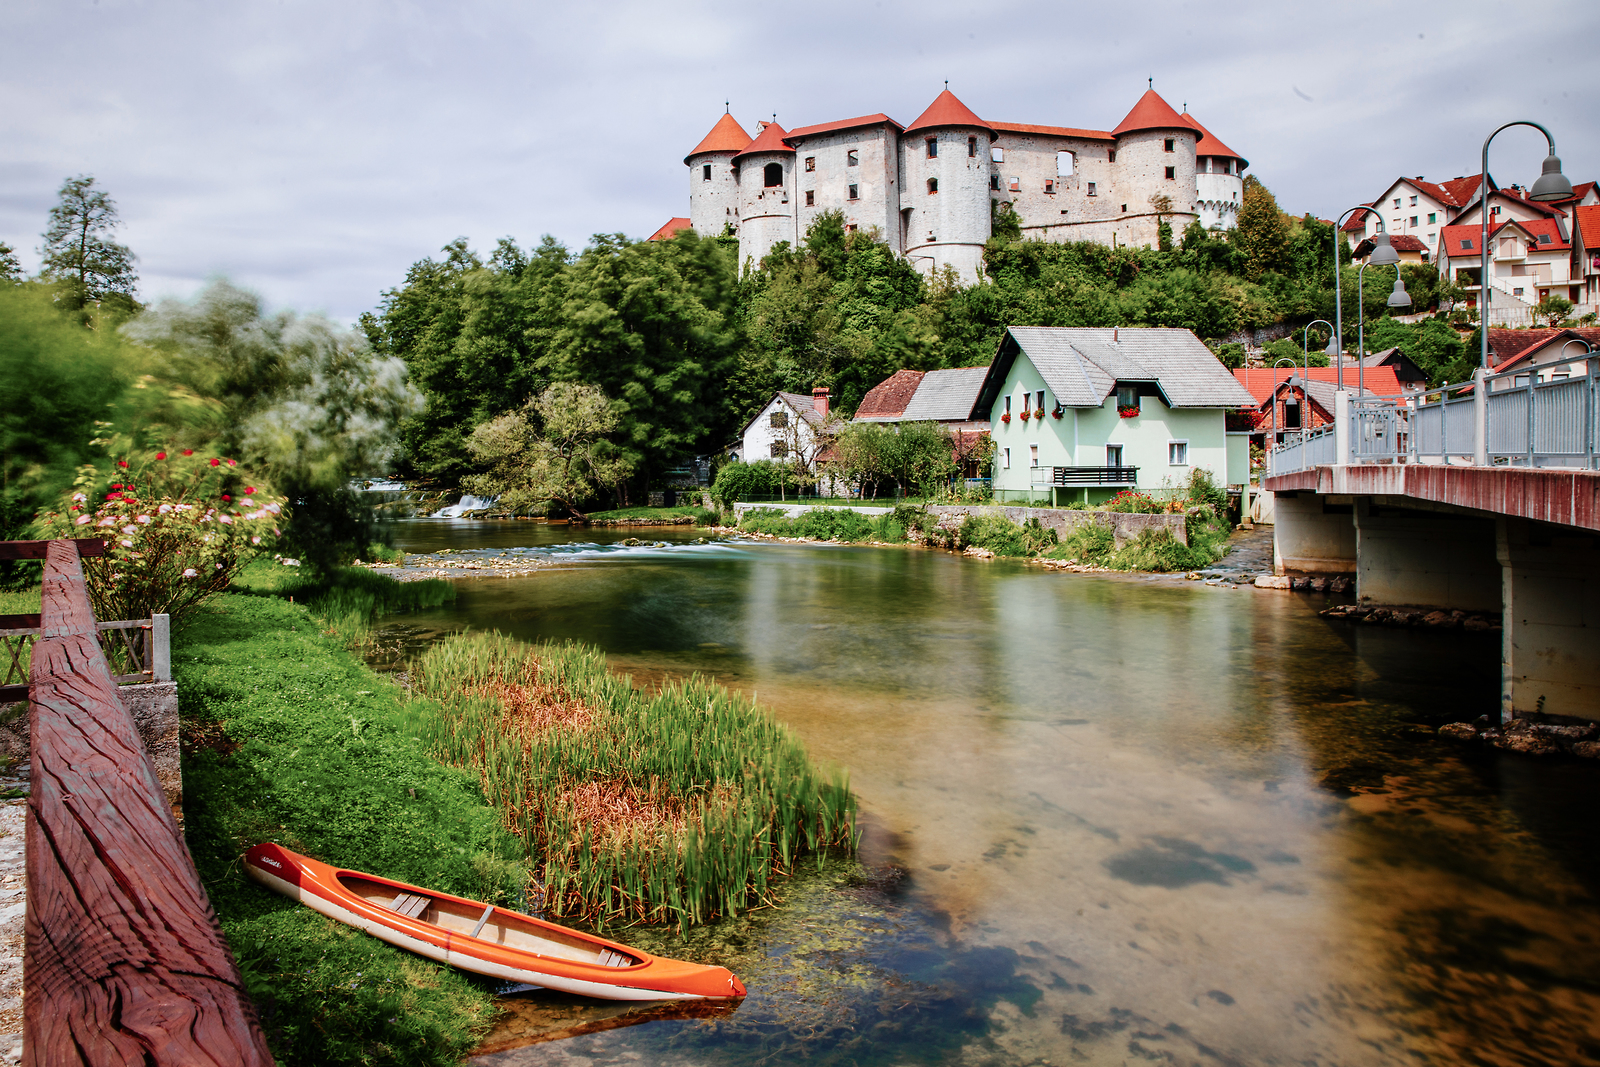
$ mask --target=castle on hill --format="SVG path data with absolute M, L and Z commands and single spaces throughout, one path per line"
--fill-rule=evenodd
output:
M 669 221 L 657 238 L 690 226 L 701 236 L 737 233 L 741 262 L 758 262 L 782 240 L 798 245 L 817 214 L 842 210 L 847 228 L 875 230 L 886 243 L 929 273 L 951 265 L 967 283 L 977 279 L 995 210 L 1015 210 L 1025 238 L 1155 247 L 1162 216 L 1179 232 L 1194 218 L 1209 230 L 1235 227 L 1247 162 L 1186 112 L 1176 112 L 1152 87 L 1112 131 L 981 120 L 946 88 L 909 127 L 881 113 L 788 130 L 773 122 L 761 122 L 754 139 L 727 113 L 685 158 L 690 178 L 690 217 Z

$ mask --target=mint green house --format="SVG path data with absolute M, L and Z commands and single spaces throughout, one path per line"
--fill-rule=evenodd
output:
M 1063 504 L 1074 501 L 1101 502 L 1123 489 L 1157 491 L 1185 484 L 1196 467 L 1208 470 L 1219 485 L 1229 485 L 1238 466 L 1239 440 L 1229 441 L 1224 413 L 1254 406 L 1256 401 L 1190 330 L 1170 328 L 1069 328 L 1011 327 L 1002 341 L 978 395 L 974 415 L 988 418 L 996 448 L 992 487 L 997 501 Z

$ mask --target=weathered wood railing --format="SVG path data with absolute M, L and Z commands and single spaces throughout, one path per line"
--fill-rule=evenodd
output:
M 41 623 L 30 666 L 31 791 L 26 832 L 27 862 L 24 1065 L 270 1065 L 272 1061 L 234 961 L 133 722 L 123 706 L 98 641 L 98 625 L 88 601 L 80 558 L 83 541 L 0 543 L 0 558 L 44 558 Z

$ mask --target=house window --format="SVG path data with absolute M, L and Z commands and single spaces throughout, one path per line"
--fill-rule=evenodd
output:
M 1119 468 L 1123 465 L 1123 445 L 1106 445 L 1106 467 Z
M 1471 239 L 1463 238 L 1460 243 L 1463 250 L 1469 250 L 1474 247 Z
M 1026 415 L 1030 412 L 1030 405 L 1032 396 L 1031 392 L 1025 392 L 1022 394 L 1023 404 L 1023 414 Z
M 1285 429 L 1301 429 L 1301 404 L 1291 395 L 1283 401 L 1283 425 Z
M 1056 191 L 1056 184 L 1054 179 L 1046 179 L 1044 186 L 1044 192 L 1048 194 L 1054 194 Z
M 1015 176 L 1010 176 L 1007 180 L 1010 191 L 1020 191 L 1020 179 Z
M 764 166 L 764 187 L 769 188 L 780 187 L 783 183 L 783 170 L 781 164 L 774 162 Z
M 858 150 L 854 149 L 847 150 L 847 166 L 855 166 L 859 165 L 859 159 Z
M 1075 162 L 1074 154 L 1069 151 L 1060 151 L 1056 153 L 1057 176 L 1070 176 L 1074 174 Z
M 815 194 L 813 190 L 807 190 L 805 193 L 805 205 L 809 207 L 815 206 Z
M 1393 207 L 1397 209 L 1401 207 L 1401 198 L 1393 198 Z
M 771 428 L 778 429 L 788 428 L 788 419 L 787 412 L 781 411 L 776 411 L 770 414 L 769 420 Z
M 1429 233 L 1426 239 L 1428 244 L 1434 244 L 1436 235 L 1433 233 Z
M 1188 441 L 1169 441 L 1169 464 L 1174 466 L 1187 465 L 1188 461 L 1187 457 Z
M 1127 203 L 1120 206 L 1121 213 L 1126 214 L 1128 209 Z
M 1002 469 L 1009 469 L 1011 466 L 1011 450 L 1009 447 L 1002 449 Z
M 1524 289 L 1521 287 L 1514 287 L 1513 290 L 1513 295 L 1519 297 L 1524 295 Z
M 969 137 L 968 142 L 968 153 L 969 157 L 976 157 L 977 153 L 977 139 L 974 137 Z
M 1037 468 L 1039 465 L 1039 446 L 1036 444 L 1030 444 L 1030 467 Z
M 1428 213 L 1427 220 L 1430 225 L 1436 224 L 1437 213 Z
M 1175 167 L 1170 166 L 1165 168 L 1165 178 L 1169 180 L 1175 179 Z
M 1118 385 L 1117 390 L 1117 408 L 1137 408 L 1139 404 L 1139 396 L 1137 387 L 1129 385 Z
M 859 186 L 856 184 L 850 184 L 848 187 L 848 199 L 853 200 L 859 199 Z
M 1093 182 L 1087 182 L 1087 196 L 1097 196 L 1097 183 Z
M 938 178 L 931 178 L 927 180 L 927 192 L 930 194 L 937 194 L 938 190 Z
M 702 180 L 707 181 L 711 180 L 712 168 L 711 164 L 703 164 L 703 171 Z
M 1552 239 L 1549 234 L 1538 234 L 1538 244 L 1552 244 Z
M 1010 415 L 1012 410 L 1012 397 L 1008 395 L 1004 399 L 1004 414 Z
M 1500 213 L 1500 207 L 1497 205 L 1491 208 L 1491 217 L 1497 217 Z
M 1168 138 L 1164 140 L 1164 152 L 1175 152 L 1175 138 Z
M 1116 150 L 1108 150 L 1108 163 L 1116 163 Z
M 1038 390 L 1036 393 L 1036 409 L 1042 413 L 1045 405 L 1044 401 L 1045 395 L 1044 390 Z
M 808 172 L 813 172 L 815 169 L 815 156 L 810 156 L 805 158 L 804 163 L 804 169 Z
M 997 163 L 1004 163 L 1004 148 L 999 146 L 991 147 L 991 161 Z
M 786 458 L 788 451 L 788 447 L 786 442 L 780 440 L 771 442 L 769 451 L 771 458 L 776 459 Z
M 1000 190 L 1000 177 L 997 173 L 990 176 L 990 189 L 996 191 Z
M 925 142 L 926 148 L 926 158 L 936 158 L 938 153 L 937 148 L 938 143 L 936 138 L 927 138 Z

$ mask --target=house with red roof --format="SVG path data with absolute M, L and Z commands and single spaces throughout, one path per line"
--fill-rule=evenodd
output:
M 1186 111 L 1177 112 L 1151 87 L 1113 129 L 996 121 L 982 117 L 946 88 L 907 126 L 882 113 L 785 129 L 775 121 L 759 123 L 754 138 L 727 112 L 685 158 L 690 180 L 690 225 L 701 236 L 737 233 L 742 263 L 753 267 L 780 242 L 801 243 L 810 225 L 825 211 L 842 211 L 847 229 L 871 233 L 930 274 L 950 269 L 967 282 L 977 279 L 996 211 L 1012 212 L 1028 238 L 1153 247 L 1163 221 L 1179 232 L 1193 219 L 1212 229 L 1235 226 L 1247 161 Z
M 1566 297 L 1575 290 L 1581 293 L 1581 286 L 1573 286 L 1573 241 L 1562 217 L 1547 217 L 1491 223 L 1489 235 L 1489 284 L 1495 291 L 1490 303 L 1493 323 L 1533 324 L 1532 307 L 1552 293 Z M 1440 269 L 1469 291 L 1469 302 L 1475 306 L 1482 267 L 1482 224 L 1447 226 L 1442 233 Z

